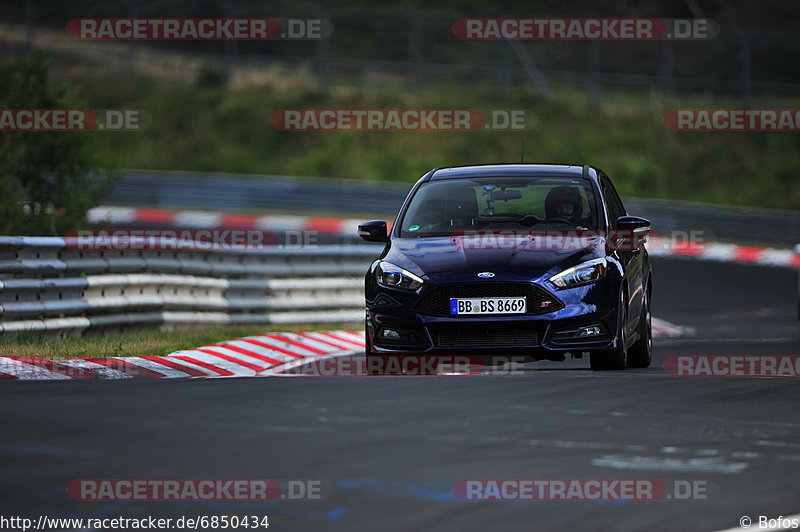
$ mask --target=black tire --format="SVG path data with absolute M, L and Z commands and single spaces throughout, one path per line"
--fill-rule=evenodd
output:
M 628 350 L 626 346 L 627 341 L 627 337 L 625 324 L 627 320 L 627 298 L 624 292 L 621 292 L 618 310 L 618 319 L 617 344 L 616 348 L 610 350 L 596 351 L 590 352 L 590 365 L 592 370 L 599 371 L 617 371 L 626 369 L 627 363 Z
M 639 338 L 628 350 L 628 356 L 627 363 L 629 368 L 645 368 L 650 366 L 652 359 L 652 338 L 650 291 L 648 286 L 644 293 L 644 298 L 641 315 L 637 329 Z
M 368 356 L 372 353 L 372 343 L 370 339 L 369 329 L 367 325 L 365 324 L 364 328 L 365 346 L 365 355 Z
M 386 361 L 384 356 L 372 352 L 372 344 L 368 329 L 365 325 L 365 364 L 364 368 L 365 374 L 369 376 L 374 375 L 385 375 Z

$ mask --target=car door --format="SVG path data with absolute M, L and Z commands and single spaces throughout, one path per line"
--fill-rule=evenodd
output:
M 615 253 L 622 264 L 625 272 L 624 276 L 629 288 L 628 293 L 629 324 L 631 328 L 635 327 L 641 314 L 643 299 L 643 255 L 639 246 L 635 248 L 630 244 L 634 243 L 629 237 Z M 601 187 L 604 199 L 608 209 L 609 221 L 612 229 L 616 230 L 618 218 L 628 214 L 621 199 L 607 175 L 601 174 Z

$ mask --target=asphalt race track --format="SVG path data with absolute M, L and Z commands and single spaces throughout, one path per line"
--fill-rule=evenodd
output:
M 268 515 L 273 530 L 699 530 L 716 530 L 737 526 L 741 516 L 784 516 L 800 513 L 800 381 L 791 378 L 713 377 L 672 377 L 661 368 L 668 355 L 800 355 L 796 310 L 797 274 L 791 270 L 706 262 L 654 259 L 654 316 L 697 329 L 694 337 L 657 340 L 653 367 L 621 373 L 592 373 L 586 360 L 528 365 L 521 374 L 450 377 L 307 377 L 248 379 L 0 382 L 0 465 L 4 481 L 0 514 L 49 517 L 129 516 Z M 75 502 L 65 495 L 65 485 L 77 478 L 243 478 L 320 479 L 332 487 L 321 501 L 220 502 Z M 708 499 L 613 502 L 461 501 L 450 491 L 458 479 L 647 479 L 702 481 L 708 486 Z

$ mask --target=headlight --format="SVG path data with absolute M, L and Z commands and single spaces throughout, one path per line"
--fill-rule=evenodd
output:
M 405 289 L 406 290 L 416 290 L 425 282 L 420 277 L 402 268 L 387 262 L 380 262 L 376 270 L 376 275 L 378 284 L 385 287 Z
M 607 269 L 607 260 L 604 258 L 598 258 L 583 263 L 563 271 L 549 278 L 549 281 L 559 288 L 566 288 L 588 284 L 595 282 L 604 276 Z

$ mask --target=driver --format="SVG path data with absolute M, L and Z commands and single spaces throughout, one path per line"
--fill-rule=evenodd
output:
M 582 199 L 577 188 L 565 185 L 554 187 L 548 194 L 545 201 L 545 212 L 547 218 L 562 218 L 567 220 L 576 226 L 580 225 L 582 210 Z

